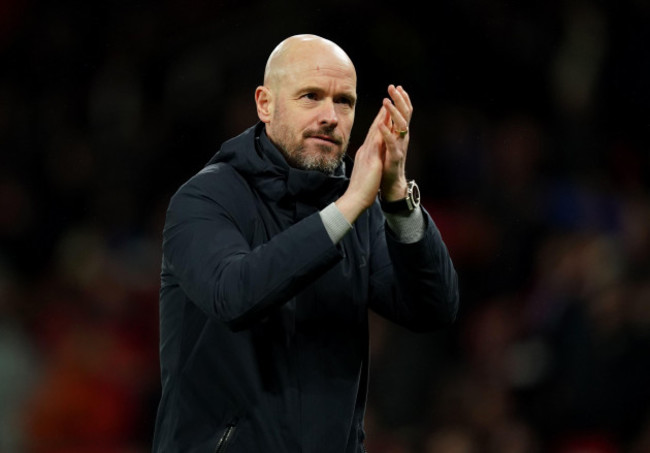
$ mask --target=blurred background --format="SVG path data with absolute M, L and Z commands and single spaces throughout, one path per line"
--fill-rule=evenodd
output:
M 390 82 L 404 85 L 415 105 L 407 173 L 419 181 L 425 204 L 442 232 L 461 278 L 461 311 L 455 327 L 432 334 L 413 334 L 372 315 L 372 373 L 366 424 L 370 453 L 588 453 L 650 453 L 650 5 L 646 0 L 513 2 L 501 0 L 444 0 L 427 5 L 334 0 L 314 7 L 301 2 L 167 0 L 94 2 L 1 0 L 0 11 L 0 452 L 149 452 L 159 391 L 157 300 L 162 224 L 168 199 L 178 186 L 203 166 L 224 141 L 256 122 L 253 92 L 261 81 L 266 57 L 280 40 L 295 33 L 315 33 L 334 40 L 347 51 L 357 66 L 359 102 L 351 152 L 360 144 Z

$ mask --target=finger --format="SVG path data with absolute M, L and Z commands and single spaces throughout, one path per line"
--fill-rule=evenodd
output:
M 390 114 L 391 119 L 393 123 L 395 132 L 403 131 L 408 130 L 408 121 L 400 111 L 396 107 L 390 100 L 384 98 L 384 106 Z
M 374 123 L 376 123 L 378 124 L 386 121 L 387 113 L 386 108 L 382 105 L 374 121 Z
M 402 107 L 406 110 L 411 109 L 412 107 L 409 96 L 401 85 L 397 86 L 390 84 L 388 91 L 392 98 L 398 105 L 398 107 Z
M 384 174 L 393 172 L 396 169 L 400 168 L 405 160 L 406 156 L 406 150 L 400 144 L 401 140 L 397 138 L 389 128 L 382 125 L 380 130 L 384 139 L 385 149 L 381 156 L 382 158 Z
M 379 124 L 388 124 L 389 121 L 391 116 L 385 104 L 383 104 L 374 120 L 372 126 L 371 124 L 371 128 L 377 128 Z
M 410 97 L 408 94 L 401 85 L 397 87 L 397 90 L 402 96 L 408 109 L 412 112 L 413 111 L 413 107 L 411 102 Z
M 396 107 L 401 113 L 408 123 L 411 119 L 412 107 L 409 97 L 405 90 L 401 86 L 395 87 L 393 84 L 389 85 L 388 92 Z
M 396 136 L 393 130 L 387 126 L 382 124 L 379 129 L 383 138 L 383 140 L 386 146 L 386 150 L 392 154 L 396 153 L 400 154 L 404 152 L 402 150 L 403 146 L 398 143 L 402 141 L 402 137 Z
M 387 147 L 392 149 L 395 148 L 396 144 L 396 138 L 395 136 L 389 127 L 384 124 L 381 124 L 379 128 L 379 129 L 384 140 L 387 145 Z

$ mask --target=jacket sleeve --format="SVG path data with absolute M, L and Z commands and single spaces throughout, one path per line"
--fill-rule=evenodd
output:
M 265 317 L 272 308 L 285 303 L 312 281 L 342 259 L 342 254 L 331 241 L 317 212 L 307 217 L 258 246 L 251 248 L 245 234 L 255 228 L 256 216 L 249 213 L 255 209 L 254 200 L 246 200 L 246 192 L 238 191 L 237 184 L 221 184 L 223 193 L 216 192 L 206 184 L 206 175 L 200 173 L 183 186 L 171 199 L 163 232 L 163 271 L 171 275 L 189 299 L 199 306 L 206 313 L 226 323 L 233 330 L 243 329 L 255 320 Z
M 427 212 L 422 207 L 425 221 L 425 232 L 420 241 L 409 244 L 400 243 L 385 223 L 382 215 L 375 210 L 375 241 L 372 248 L 369 306 L 380 315 L 414 331 L 429 331 L 454 322 L 458 311 L 459 299 L 457 275 L 447 249 L 435 224 Z

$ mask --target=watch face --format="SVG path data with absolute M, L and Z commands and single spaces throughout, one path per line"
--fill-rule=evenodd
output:
M 420 202 L 420 193 L 419 188 L 415 182 L 412 182 L 410 189 L 411 194 L 411 198 L 414 206 L 419 206 Z
M 381 193 L 380 196 L 380 201 L 383 211 L 389 213 L 408 213 L 419 207 L 420 203 L 420 192 L 418 187 L 414 180 L 408 181 L 407 194 L 405 198 L 399 200 L 388 202 L 381 199 Z

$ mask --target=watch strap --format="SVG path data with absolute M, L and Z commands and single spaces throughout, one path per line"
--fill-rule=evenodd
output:
M 419 194 L 419 190 L 414 180 L 409 180 L 407 188 L 407 197 L 398 200 L 390 201 L 383 200 L 380 193 L 379 199 L 382 210 L 387 213 L 407 213 L 412 212 L 415 208 L 419 206 L 420 197 Z

